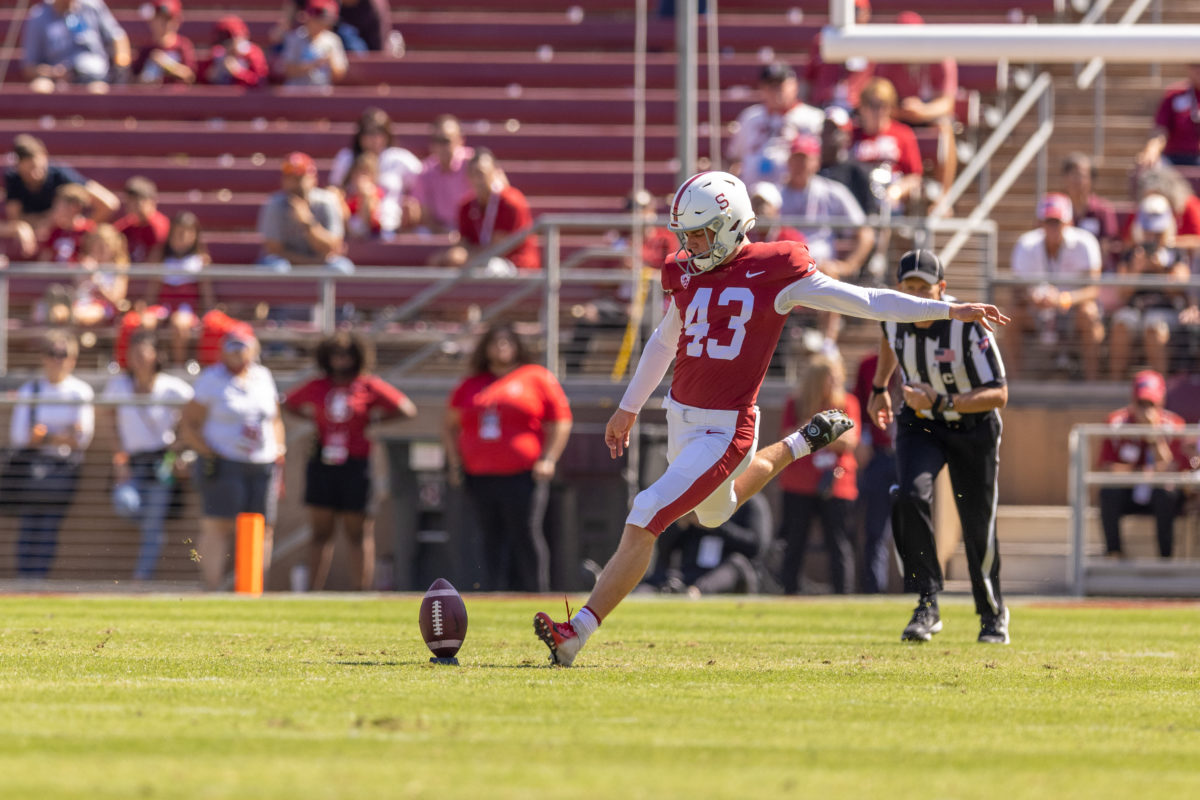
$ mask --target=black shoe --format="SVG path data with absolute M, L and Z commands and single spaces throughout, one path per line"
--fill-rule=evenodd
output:
M 801 429 L 801 435 L 809 445 L 811 452 L 815 452 L 830 444 L 846 432 L 854 427 L 854 423 L 843 411 L 832 409 L 820 412 L 814 415 L 806 426 Z
M 943 629 L 938 608 L 932 603 L 921 601 L 914 610 L 912 618 L 902 633 L 902 641 L 930 641 L 933 633 L 938 633 Z
M 1008 609 L 1005 605 L 998 614 L 985 613 L 981 615 L 981 629 L 977 641 L 981 643 L 1002 644 L 1008 644 L 1010 640 L 1008 628 L 1010 615 Z

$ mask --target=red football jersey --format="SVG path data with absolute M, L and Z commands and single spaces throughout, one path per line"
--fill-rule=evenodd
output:
M 668 313 L 680 314 L 682 329 L 676 352 L 670 394 L 677 402 L 706 409 L 739 409 L 753 406 L 788 316 L 775 310 L 775 298 L 789 285 L 812 274 L 816 268 L 805 244 L 796 242 L 747 243 L 732 260 L 708 272 L 688 277 L 673 258 L 666 260 L 662 274 L 663 289 L 674 301 Z
M 327 377 L 316 378 L 293 390 L 285 400 L 285 406 L 296 411 L 306 405 L 312 405 L 321 449 L 337 455 L 333 463 L 349 458 L 368 458 L 371 444 L 365 432 L 372 419 L 371 412 L 376 409 L 389 413 L 396 412 L 405 401 L 405 394 L 374 374 L 357 376 L 349 385 L 336 385 Z

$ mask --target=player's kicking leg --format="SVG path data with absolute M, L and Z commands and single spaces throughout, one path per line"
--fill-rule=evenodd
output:
M 602 621 L 640 582 L 649 566 L 656 538 L 652 532 L 638 525 L 626 524 L 619 547 L 600 574 L 586 605 L 567 622 L 557 623 L 546 612 L 538 612 L 534 619 L 534 632 L 549 647 L 551 663 L 570 667 L 580 650 Z M 739 503 L 759 491 L 787 465 L 828 445 L 854 426 L 853 421 L 840 410 L 827 410 L 817 414 L 803 427 L 779 442 L 757 451 L 749 466 L 734 482 L 734 491 Z
M 854 423 L 843 411 L 832 409 L 816 413 L 808 423 L 782 440 L 757 451 L 751 465 L 735 480 L 734 487 L 739 505 L 761 490 L 784 469 L 796 460 L 816 452 L 834 441 L 854 427 Z

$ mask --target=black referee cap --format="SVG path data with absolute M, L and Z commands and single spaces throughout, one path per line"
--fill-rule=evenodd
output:
M 901 257 L 897 271 L 897 283 L 909 277 L 919 278 L 932 285 L 944 281 L 945 275 L 943 266 L 934 252 L 924 249 L 920 249 L 907 252 Z

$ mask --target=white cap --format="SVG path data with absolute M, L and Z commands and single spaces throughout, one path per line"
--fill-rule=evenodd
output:
M 753 185 L 750 195 L 751 199 L 760 198 L 772 207 L 777 209 L 782 206 L 782 197 L 779 188 L 773 183 L 766 181 L 761 181 Z

